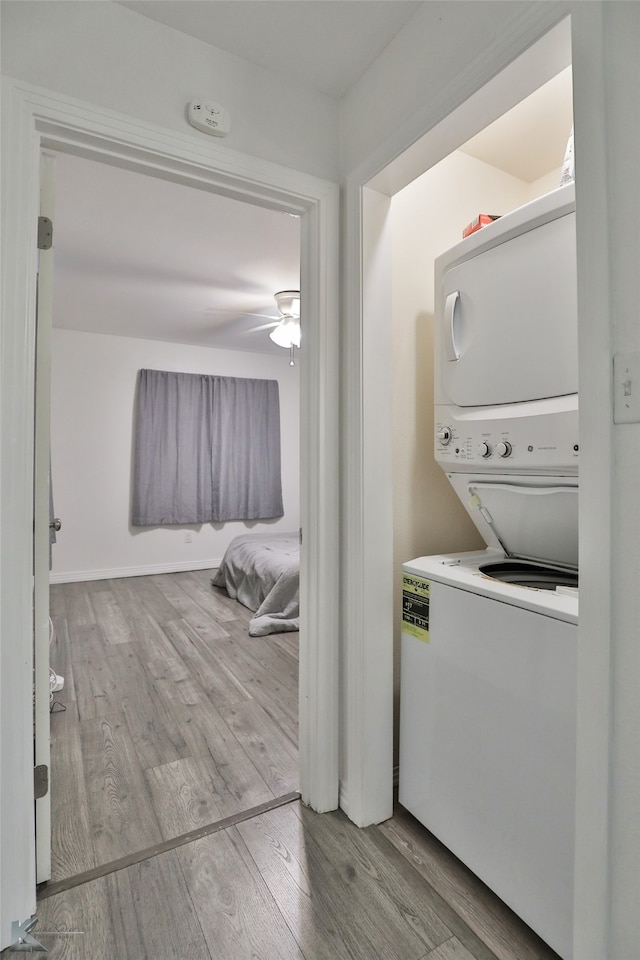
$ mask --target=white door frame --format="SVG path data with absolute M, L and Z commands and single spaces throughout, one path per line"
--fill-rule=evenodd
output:
M 34 764 L 50 772 L 50 595 L 51 522 L 50 447 L 51 348 L 53 296 L 53 248 L 38 250 L 38 263 L 35 381 L 34 478 L 34 579 L 33 600 L 34 622 Z M 36 866 L 36 880 L 38 884 L 51 879 L 51 781 L 48 775 L 49 789 L 35 802 Z M 40 215 L 53 221 L 55 217 L 54 200 L 54 155 L 42 153 L 40 169 Z
M 304 348 L 301 353 L 301 525 L 304 532 L 300 582 L 301 604 L 300 697 L 299 739 L 301 792 L 304 802 L 321 813 L 338 806 L 338 491 L 339 466 L 338 429 L 338 304 L 339 192 L 335 184 L 234 151 L 197 134 L 182 135 L 19 82 L 2 79 L 2 321 L 0 505 L 1 509 L 0 580 L 2 603 L 0 626 L 0 767 L 2 774 L 0 817 L 0 950 L 11 942 L 11 922 L 22 921 L 35 911 L 33 804 L 24 799 L 33 796 L 32 727 L 32 564 L 36 218 L 38 213 L 40 149 L 66 151 L 301 216 L 301 286 L 304 292 Z

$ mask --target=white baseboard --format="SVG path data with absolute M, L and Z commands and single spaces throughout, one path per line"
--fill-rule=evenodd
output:
M 339 809 L 341 809 L 349 819 L 351 819 L 348 794 L 348 790 L 345 783 L 342 779 L 339 783 Z
M 147 565 L 143 566 L 53 573 L 50 574 L 50 584 L 80 582 L 152 575 L 179 572 L 185 572 L 206 569 L 214 569 L 220 566 L 221 559 L 212 559 L 199 561 L 187 561 Z

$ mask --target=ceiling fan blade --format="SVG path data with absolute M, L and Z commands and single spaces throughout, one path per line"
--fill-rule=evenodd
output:
M 246 329 L 243 333 L 252 333 L 273 328 L 279 324 L 280 320 L 272 320 L 269 322 L 265 323 L 252 327 Z

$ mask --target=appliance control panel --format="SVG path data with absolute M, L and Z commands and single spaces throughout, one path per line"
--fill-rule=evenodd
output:
M 435 458 L 446 471 L 529 472 L 574 474 L 578 472 L 579 452 L 577 409 L 542 414 L 532 411 L 528 414 L 517 415 L 514 409 L 496 408 L 494 417 L 480 415 L 477 409 L 470 412 L 460 408 L 442 405 L 435 408 Z

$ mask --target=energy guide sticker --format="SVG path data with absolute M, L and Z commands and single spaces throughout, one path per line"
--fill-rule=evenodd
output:
M 407 574 L 403 574 L 403 596 L 402 631 L 426 643 L 429 643 L 429 616 L 430 594 L 430 582 L 423 578 Z

